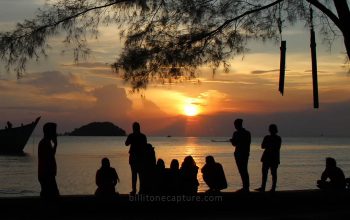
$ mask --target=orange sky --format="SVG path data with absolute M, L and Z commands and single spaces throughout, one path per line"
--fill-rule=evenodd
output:
M 232 135 L 233 121 L 236 117 L 243 117 L 247 127 L 258 135 L 266 134 L 268 124 L 274 122 L 282 127 L 281 132 L 287 135 L 317 135 L 325 133 L 331 135 L 350 135 L 350 78 L 344 65 L 345 54 L 341 39 L 335 42 L 331 52 L 318 39 L 318 59 L 320 98 L 320 109 L 314 110 L 312 106 L 311 68 L 308 39 L 308 31 L 302 27 L 296 27 L 286 30 L 284 36 L 287 41 L 287 65 L 285 95 L 281 96 L 278 91 L 279 45 L 272 43 L 250 42 L 250 52 L 231 61 L 230 73 L 224 73 L 220 68 L 213 77 L 210 67 L 201 67 L 197 81 L 168 85 L 150 84 L 147 90 L 136 94 L 130 93 L 130 87 L 126 84 L 107 66 L 115 60 L 122 45 L 116 29 L 102 27 L 99 39 L 90 41 L 92 53 L 88 59 L 75 66 L 69 50 L 64 56 L 60 53 L 63 47 L 60 37 L 50 41 L 53 48 L 49 53 L 49 57 L 29 65 L 27 72 L 22 79 L 17 80 L 14 73 L 7 73 L 0 67 L 0 115 L 0 128 L 8 120 L 18 123 L 30 121 L 40 115 L 42 116 L 42 123 L 48 121 L 57 121 L 61 132 L 68 131 L 92 121 L 110 121 L 129 131 L 133 121 L 140 121 L 142 127 L 148 135 L 227 136 Z M 16 18 L 3 15 L 0 18 L 0 27 L 8 27 Z M 11 9 L 16 13 L 16 6 L 14 2 Z M 28 6 L 32 3 L 41 1 L 27 1 Z M 191 109 L 192 113 L 186 112 L 185 108 Z M 196 116 L 186 116 L 193 113 Z

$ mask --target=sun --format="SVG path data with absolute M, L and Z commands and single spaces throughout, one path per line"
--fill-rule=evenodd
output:
M 184 106 L 183 113 L 184 111 L 184 115 L 189 116 L 194 116 L 198 115 L 199 111 L 198 107 L 192 104 L 187 104 Z

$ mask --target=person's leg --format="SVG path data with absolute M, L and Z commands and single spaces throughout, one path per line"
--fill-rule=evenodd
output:
M 265 163 L 263 163 L 262 166 L 262 181 L 260 191 L 265 191 L 268 174 L 268 172 L 269 166 Z
M 248 158 L 250 157 L 237 157 L 237 156 L 235 157 L 237 166 L 241 177 L 243 186 L 243 190 L 248 191 L 249 191 L 249 181 L 248 164 Z
M 52 176 L 51 178 L 50 176 L 49 183 L 49 193 L 51 197 L 55 197 L 59 196 L 59 192 L 57 184 L 55 177 L 56 176 Z
M 329 189 L 329 183 L 325 181 L 321 180 L 318 180 L 317 183 L 317 187 L 320 189 L 325 190 Z
M 41 197 L 43 198 L 47 196 L 47 190 L 48 192 L 47 188 L 47 184 L 48 185 L 46 180 L 47 179 L 43 177 L 39 177 L 39 181 L 41 188 L 40 197 Z
M 131 168 L 132 180 L 132 192 L 130 193 L 136 193 L 137 176 L 137 171 L 135 166 L 131 164 L 130 163 Z
M 277 171 L 278 165 L 274 165 L 270 167 L 271 171 L 272 179 L 272 186 L 271 191 L 275 192 L 274 191 L 276 190 L 277 180 Z
M 248 166 L 248 161 L 249 157 L 244 157 L 242 161 L 242 169 L 243 183 L 243 187 L 244 189 L 249 191 L 250 183 L 249 179 Z
M 236 156 L 235 155 L 235 159 L 236 165 L 240 175 L 242 183 L 243 183 L 242 168 L 242 164 L 241 166 L 242 163 L 240 157 Z

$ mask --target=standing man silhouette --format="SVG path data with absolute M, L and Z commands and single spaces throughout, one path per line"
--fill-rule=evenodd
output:
M 41 187 L 41 191 L 40 196 L 44 198 L 53 198 L 59 196 L 59 192 L 55 178 L 57 173 L 57 167 L 55 157 L 57 146 L 57 135 L 56 131 L 57 125 L 58 124 L 54 123 L 49 122 L 51 123 L 47 123 L 43 126 L 44 138 L 39 142 L 38 149 L 38 177 Z
M 141 176 L 142 163 L 147 143 L 147 139 L 145 135 L 140 131 L 140 125 L 138 122 L 134 122 L 132 126 L 133 130 L 133 133 L 129 134 L 126 141 L 125 140 L 125 145 L 128 146 L 130 145 L 129 154 L 129 163 L 131 168 L 132 178 L 132 191 L 129 193 L 133 195 L 136 194 L 137 175 L 139 176 L 140 186 L 139 192 L 140 191 L 142 191 L 142 186 L 143 184 Z
M 235 147 L 234 157 L 235 157 L 236 164 L 242 180 L 243 185 L 242 189 L 238 190 L 238 192 L 249 192 L 249 183 L 248 162 L 250 152 L 251 136 L 250 132 L 243 128 L 243 120 L 241 119 L 237 119 L 234 121 L 234 125 L 236 130 L 233 134 L 232 138 L 230 140 L 231 144 Z

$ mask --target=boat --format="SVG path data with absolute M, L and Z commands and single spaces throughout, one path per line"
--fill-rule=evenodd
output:
M 37 117 L 35 121 L 31 122 L 30 124 L 22 125 L 18 127 L 8 127 L 4 129 L 0 130 L 0 154 L 23 154 L 23 150 L 26 145 L 26 144 L 32 133 L 39 121 L 41 117 Z

